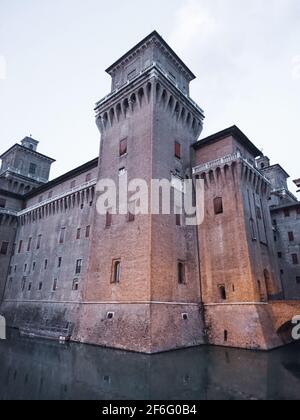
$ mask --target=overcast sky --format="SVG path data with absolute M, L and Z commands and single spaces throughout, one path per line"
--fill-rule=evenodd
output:
M 110 91 L 110 77 L 103 71 L 118 58 L 155 28 L 198 76 L 191 86 L 191 97 L 205 110 L 206 118 L 202 138 L 236 123 L 264 153 L 269 155 L 273 163 L 281 163 L 294 179 L 300 177 L 299 161 L 300 121 L 300 0 L 253 0 L 249 1 L 233 0 L 105 0 L 0 0 L 0 144 L 3 151 L 29 134 L 40 141 L 39 151 L 56 159 L 52 172 L 52 178 L 65 172 L 97 156 L 99 144 L 99 136 L 94 120 L 93 104 Z

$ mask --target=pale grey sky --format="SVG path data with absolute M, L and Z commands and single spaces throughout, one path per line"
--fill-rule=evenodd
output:
M 109 0 L 0 0 L 0 143 L 2 151 L 29 134 L 40 141 L 39 151 L 57 159 L 52 171 L 52 178 L 97 156 L 99 144 L 99 136 L 94 120 L 93 104 L 109 92 L 110 80 L 104 71 L 113 62 L 154 29 L 160 33 L 197 76 L 191 87 L 191 96 L 205 111 L 206 117 L 203 137 L 236 123 L 271 159 L 273 163 L 281 163 L 294 179 L 300 177 L 299 161 L 300 117 L 300 0 L 157 0 Z

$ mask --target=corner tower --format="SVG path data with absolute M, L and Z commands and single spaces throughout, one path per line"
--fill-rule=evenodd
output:
M 84 295 L 85 302 L 78 337 L 81 341 L 141 352 L 151 353 L 201 344 L 203 327 L 200 303 L 200 289 L 196 228 L 185 226 L 184 219 L 173 214 L 167 215 L 101 215 L 95 212 L 89 266 Z M 120 176 L 127 174 L 128 180 L 139 179 L 146 181 L 151 197 L 151 179 L 191 178 L 191 146 L 202 132 L 203 112 L 189 96 L 189 85 L 195 76 L 160 36 L 157 32 L 153 32 L 110 67 L 107 71 L 112 76 L 112 92 L 96 104 L 96 119 L 101 135 L 101 141 L 98 179 L 112 179 L 117 185 Z

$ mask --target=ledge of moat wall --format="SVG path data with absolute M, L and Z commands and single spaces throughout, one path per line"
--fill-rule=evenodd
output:
M 70 322 L 74 324 L 72 337 L 72 341 L 130 351 L 150 354 L 197 346 L 205 343 L 203 334 L 204 328 L 200 304 L 152 303 L 96 303 L 46 302 L 42 305 L 38 302 L 21 302 L 5 301 L 1 308 L 1 312 L 7 318 L 8 327 L 19 328 L 29 321 L 38 324 L 44 325 L 46 320 L 49 325 L 65 325 Z

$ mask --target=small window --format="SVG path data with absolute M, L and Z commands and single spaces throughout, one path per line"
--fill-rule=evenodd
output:
M 299 261 L 298 254 L 292 254 L 292 259 L 293 265 L 298 265 L 299 263 Z
M 76 180 L 73 180 L 70 185 L 71 190 L 72 189 L 75 188 L 76 184 Z
M 119 174 L 118 172 L 119 176 L 122 176 L 126 174 L 127 172 L 125 167 L 123 167 L 119 169 Z
M 135 202 L 130 202 L 128 205 L 128 222 L 134 222 L 135 220 Z
M 112 273 L 112 277 L 111 282 L 115 284 L 116 284 L 120 283 L 121 277 L 121 261 L 119 260 L 114 260 L 113 263 Z
M 65 240 L 65 236 L 66 228 L 61 228 L 59 240 L 59 244 L 63 244 Z
M 11 275 L 12 271 L 12 266 L 9 266 L 8 275 Z
M 29 170 L 29 174 L 32 175 L 36 175 L 37 165 L 33 163 L 30 163 Z
M 79 281 L 77 278 L 73 280 L 72 286 L 72 290 L 74 291 L 78 291 L 79 289 Z
M 293 242 L 294 240 L 294 234 L 291 230 L 291 232 L 288 232 L 288 234 L 289 242 Z
M 92 178 L 91 172 L 90 174 L 89 172 L 86 176 L 86 182 L 90 182 Z
M 79 240 L 81 236 L 81 228 L 78 228 L 77 231 L 76 235 L 76 239 Z
M 37 241 L 37 248 L 35 249 L 39 250 L 41 246 L 42 235 L 39 235 Z
M 38 290 L 41 291 L 43 287 L 43 283 L 41 281 L 39 284 Z
M 182 262 L 178 262 L 177 267 L 177 269 L 178 283 L 182 285 L 185 284 L 185 264 Z
M 48 194 L 48 199 L 51 199 L 53 195 L 53 191 L 50 191 Z
M 86 229 L 85 237 L 88 238 L 90 237 L 90 226 L 87 226 Z
M 114 313 L 112 312 L 108 312 L 107 315 L 107 319 L 111 320 L 112 319 L 114 318 Z
M 5 208 L 6 206 L 6 200 L 2 198 L 0 198 L 0 208 Z
M 225 285 L 219 285 L 218 288 L 219 288 L 219 292 L 221 300 L 225 301 L 226 299 L 227 301 L 227 297 Z
M 32 287 L 32 283 L 30 282 L 28 285 L 28 291 L 31 291 Z
M 109 227 L 111 227 L 112 223 L 112 215 L 111 211 L 107 211 L 106 216 L 106 225 L 107 229 Z
M 124 139 L 120 141 L 119 148 L 119 153 L 120 157 L 123 156 L 127 154 L 127 139 Z
M 81 274 L 82 268 L 82 259 L 78 259 L 76 262 L 76 267 L 75 274 Z
M 179 142 L 175 142 L 175 156 L 177 159 L 181 159 L 181 144 Z
M 278 258 L 281 259 L 282 257 L 282 252 L 278 252 Z
M 23 277 L 22 282 L 22 286 L 21 287 L 22 291 L 24 291 L 26 286 L 26 277 Z
M 27 269 L 27 264 L 24 264 L 24 273 L 26 273 Z
M 290 210 L 289 209 L 285 209 L 284 212 L 284 216 L 287 217 L 285 218 L 290 217 Z
M 275 218 L 273 221 L 273 226 L 277 227 L 275 226 L 277 226 L 277 221 Z
M 60 268 L 62 264 L 62 257 L 59 257 L 58 260 L 58 268 Z
M 55 291 L 57 290 L 57 279 L 54 279 L 53 284 L 52 290 Z
M 32 239 L 31 236 L 28 240 L 27 251 L 28 252 L 32 251 L 31 250 Z
M 228 340 L 228 331 L 226 330 L 224 330 L 224 342 L 227 342 Z
M 40 204 L 43 200 L 43 195 L 41 195 L 38 200 L 38 201 Z
M 18 254 L 22 253 L 23 242 L 21 239 L 19 242 Z
M 35 271 L 36 266 L 36 262 L 33 262 L 32 269 L 32 271 Z
M 216 197 L 214 200 L 214 211 L 215 215 L 217 215 L 222 214 L 224 210 L 223 209 L 223 201 L 222 197 Z
M 182 315 L 182 319 L 186 321 L 187 319 L 188 321 L 188 314 L 187 313 L 183 313 Z
M 255 223 L 252 217 L 250 220 L 250 221 L 251 237 L 253 241 L 256 241 L 257 239 L 256 232 Z
M 296 282 L 299 286 L 300 284 L 300 276 L 297 276 L 296 278 Z
M 46 270 L 48 266 L 48 261 L 49 260 L 45 259 L 44 264 L 44 269 Z
M 177 213 L 175 216 L 176 222 L 176 226 L 180 226 L 178 227 L 182 226 L 182 214 Z
M 3 241 L 1 245 L 0 254 L 3 255 L 7 255 L 8 252 L 9 242 Z

